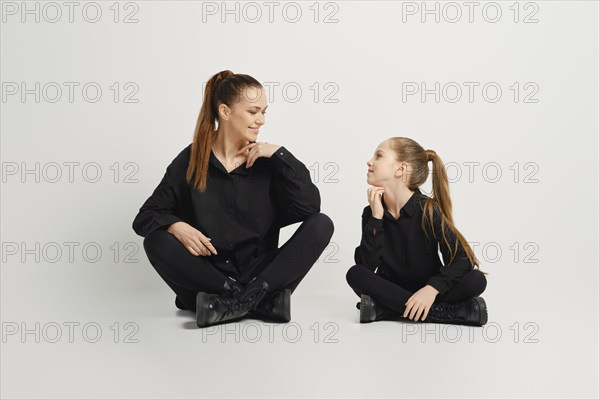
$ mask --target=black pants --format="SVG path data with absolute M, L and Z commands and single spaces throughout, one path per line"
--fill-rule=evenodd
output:
M 221 291 L 226 280 L 226 275 L 217 268 L 205 256 L 193 256 L 175 236 L 165 230 L 160 229 L 151 233 L 144 238 L 144 248 L 151 264 L 160 276 L 176 294 L 187 309 L 195 311 L 195 301 L 197 292 L 217 293 Z M 287 288 L 293 292 L 301 281 L 330 242 L 334 229 L 333 223 L 329 217 L 321 212 L 307 218 L 284 245 L 275 252 L 274 256 L 258 275 L 268 283 L 270 292 Z M 288 249 L 293 256 L 285 253 Z
M 373 272 L 363 265 L 358 264 L 353 266 L 347 271 L 346 280 L 355 293 L 360 297 L 362 294 L 366 294 L 374 298 L 376 301 L 390 309 L 403 313 L 405 309 L 405 304 L 414 292 L 406 289 L 399 285 Z M 457 303 L 479 295 L 485 290 L 487 283 L 485 276 L 480 270 L 473 270 L 469 272 L 451 288 L 442 295 L 437 295 L 434 303 L 442 302 L 447 303 Z

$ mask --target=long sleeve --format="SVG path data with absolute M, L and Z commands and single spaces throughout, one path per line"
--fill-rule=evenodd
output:
M 151 195 L 144 203 L 141 207 L 132 224 L 133 230 L 139 235 L 145 237 L 150 233 L 156 230 L 165 228 L 174 223 L 183 220 L 177 215 L 181 204 L 183 195 L 181 184 L 176 183 L 182 180 L 181 174 L 186 174 L 183 169 L 182 157 L 184 150 L 173 161 L 167 168 L 165 173 L 162 179 Z
M 447 263 L 450 258 L 450 250 L 454 248 L 457 238 L 450 228 L 445 224 L 446 237 L 450 246 L 447 245 L 442 236 L 441 217 L 441 213 L 436 207 L 433 212 L 434 226 L 437 241 L 444 260 L 444 266 L 440 267 L 440 272 L 429 279 L 428 284 L 439 290 L 439 295 L 443 294 L 456 284 L 466 273 L 473 269 L 473 265 L 470 262 L 462 245 L 458 241 L 457 253 L 451 263 Z
M 384 243 L 383 242 L 384 233 L 383 228 L 383 220 L 374 218 L 370 211 L 370 207 L 368 205 L 363 211 L 362 218 L 362 235 L 360 244 L 355 250 L 354 258 L 356 263 L 365 266 L 374 272 L 381 263 L 381 257 L 383 250 Z
M 319 190 L 311 180 L 310 173 L 304 164 L 296 158 L 282 145 L 271 157 L 275 171 L 274 183 L 272 187 L 272 192 L 277 212 L 276 223 L 280 228 L 304 220 L 310 216 L 319 212 L 321 201 Z

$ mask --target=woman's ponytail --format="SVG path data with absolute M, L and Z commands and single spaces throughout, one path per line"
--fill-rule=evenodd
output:
M 198 191 L 205 191 L 207 182 L 208 167 L 211 151 L 217 135 L 217 123 L 219 123 L 218 107 L 222 103 L 230 107 L 239 100 L 241 92 L 247 87 L 263 88 L 259 81 L 248 75 L 242 74 L 235 74 L 229 70 L 223 70 L 212 76 L 208 81 L 205 87 L 203 101 L 196 124 L 193 141 L 191 146 L 190 161 L 187 169 L 186 178 L 187 182 L 192 184 Z

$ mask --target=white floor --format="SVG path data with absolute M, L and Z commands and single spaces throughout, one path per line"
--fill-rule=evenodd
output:
M 0 205 L 2 264 L 0 271 L 0 395 L 1 399 L 332 398 L 446 398 L 467 399 L 510 398 L 599 398 L 600 265 L 599 250 L 599 1 L 415 1 L 251 2 L 191 1 L 101 1 L 67 9 L 68 2 L 2 1 L 0 82 L 20 83 L 21 94 L 3 91 L 0 148 L 2 178 Z M 206 80 L 222 69 L 251 74 L 267 86 L 270 106 L 260 141 L 282 144 L 306 165 L 321 194 L 321 208 L 336 224 L 332 245 L 319 259 L 340 260 L 315 266 L 292 297 L 292 323 L 283 326 L 251 321 L 199 330 L 192 313 L 175 309 L 174 295 L 146 261 L 141 238 L 130 229 L 134 216 L 161 180 L 169 163 L 192 138 Z M 391 136 L 408 136 L 437 152 L 448 167 L 454 218 L 490 277 L 485 294 L 491 321 L 483 328 L 389 322 L 358 324 L 357 298 L 343 279 L 361 237 L 361 211 L 367 204 L 366 163 L 379 143 Z M 282 245 L 299 225 L 286 227 L 278 244 Z M 53 93 L 56 82 L 80 84 Z M 93 245 L 99 245 L 103 258 L 96 263 Z M 100 4 L 103 20 L 91 24 Z M 302 21 L 292 21 L 300 5 Z M 431 194 L 431 178 L 422 189 Z M 258 10 L 261 21 L 250 21 Z
M 598 318 L 572 320 L 553 314 L 550 306 L 536 303 L 533 299 L 499 303 L 502 294 L 491 288 L 486 297 L 490 311 L 490 322 L 483 328 L 384 321 L 359 325 L 354 294 L 341 286 L 335 293 L 315 292 L 299 288 L 292 298 L 292 323 L 272 324 L 251 320 L 201 330 L 196 327 L 193 313 L 177 310 L 173 303 L 174 295 L 145 265 L 104 271 L 99 267 L 57 267 L 47 268 L 20 266 L 2 267 L 2 398 L 388 398 L 598 398 Z M 537 313 L 535 322 L 524 318 L 532 309 Z M 140 282 L 151 282 L 137 288 L 133 282 L 137 273 Z M 518 304 L 523 306 L 512 314 L 504 311 Z M 80 287 L 68 289 L 66 282 L 76 282 Z M 73 328 L 70 342 L 69 325 Z

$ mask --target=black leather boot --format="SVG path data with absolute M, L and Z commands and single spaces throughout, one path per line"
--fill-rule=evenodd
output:
M 232 295 L 236 295 L 240 293 L 243 290 L 244 286 L 236 280 L 234 278 L 227 276 L 227 280 L 225 284 L 224 285 L 224 291 L 229 291 Z
M 289 322 L 291 319 L 291 289 L 284 289 L 275 292 L 270 295 L 266 295 L 261 302 L 257 305 L 255 309 L 250 310 L 246 316 L 250 318 L 255 318 L 268 321 L 279 322 Z M 233 297 L 239 296 L 239 295 L 245 287 L 234 279 L 228 276 L 231 292 Z
M 464 302 L 455 304 L 441 303 L 433 303 L 424 322 L 467 325 L 481 326 L 487 323 L 488 316 L 486 303 L 482 297 L 473 297 Z
M 233 295 L 237 292 L 238 293 L 243 289 L 243 285 L 241 285 L 238 281 L 231 277 L 226 276 L 227 280 L 224 285 L 220 293 L 222 294 L 229 292 Z M 178 309 L 185 310 L 193 311 L 193 309 L 186 308 L 183 304 L 177 295 L 175 299 L 175 304 Z
M 239 293 L 232 290 L 227 291 L 221 295 L 198 292 L 196 299 L 196 314 L 197 324 L 200 328 L 244 317 L 247 313 L 258 305 L 266 295 L 269 289 L 267 282 L 255 276 Z M 232 286 L 231 282 L 227 281 L 224 286 Z
M 371 296 L 365 294 L 361 294 L 361 302 L 356 304 L 358 305 L 360 310 L 360 323 L 365 323 L 387 319 L 400 317 L 401 313 L 390 309 L 382 305 L 377 303 Z
M 291 289 L 284 289 L 275 292 L 271 295 L 266 297 L 255 309 L 250 311 L 247 315 L 251 318 L 255 318 L 268 321 L 288 323 L 291 319 Z

